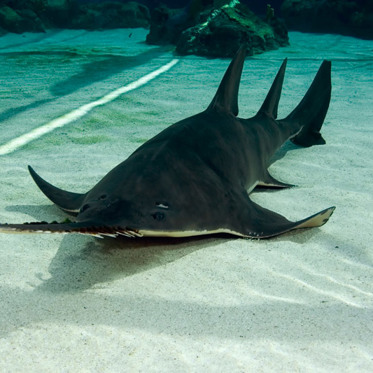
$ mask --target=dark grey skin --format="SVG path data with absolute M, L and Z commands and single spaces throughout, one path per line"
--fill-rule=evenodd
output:
M 249 119 L 239 119 L 237 99 L 240 79 L 245 57 L 244 46 L 238 52 L 229 66 L 214 98 L 206 110 L 172 125 L 142 145 L 127 159 L 113 169 L 95 186 L 86 194 L 70 193 L 57 188 L 46 182 L 29 166 L 30 172 L 36 183 L 46 196 L 62 209 L 76 217 L 76 222 L 60 223 L 5 224 L 0 226 L 0 231 L 10 231 L 80 233 L 101 236 L 165 236 L 176 237 L 223 233 L 252 238 L 269 238 L 295 229 L 322 226 L 335 210 L 331 207 L 298 222 L 291 222 L 281 215 L 263 208 L 251 201 L 248 194 L 258 185 L 275 188 L 285 188 L 290 186 L 274 179 L 267 171 L 272 156 L 288 138 L 302 147 L 325 143 L 320 132 L 329 104 L 331 91 L 330 62 L 324 61 L 305 97 L 292 113 L 284 119 L 277 121 L 277 111 L 286 65 L 284 61 L 264 102 L 257 115 Z

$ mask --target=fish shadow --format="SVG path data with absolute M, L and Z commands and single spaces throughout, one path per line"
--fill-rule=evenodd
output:
M 83 64 L 82 67 L 82 71 L 57 83 L 50 88 L 51 93 L 55 96 L 60 97 L 70 94 L 95 82 L 104 80 L 123 71 L 129 70 L 148 63 L 152 60 L 161 56 L 170 50 L 169 48 L 162 46 L 147 50 L 134 56 L 111 55 L 111 54 L 96 56 L 102 58 Z
M 129 70 L 148 63 L 152 60 L 158 58 L 164 54 L 169 52 L 169 48 L 165 46 L 153 48 L 144 51 L 134 56 L 126 56 L 106 54 L 107 55 L 93 55 L 90 61 L 86 56 L 88 63 L 81 63 L 81 71 L 52 85 L 49 89 L 51 97 L 35 101 L 31 103 L 12 108 L 7 109 L 0 112 L 0 122 L 4 121 L 28 111 L 42 106 L 46 104 L 51 104 L 60 98 L 73 93 L 92 84 L 105 80 L 118 73 Z M 72 53 L 68 51 L 37 51 L 33 52 L 18 52 L 0 53 L 1 55 L 10 57 L 27 58 L 31 56 L 36 56 L 45 57 L 45 59 L 58 57 L 65 58 L 67 62 L 74 59 L 83 58 L 79 53 Z
M 176 238 L 159 237 L 135 238 L 120 237 L 116 238 L 97 238 L 78 235 L 66 235 L 63 239 L 57 252 L 50 264 L 48 270 L 50 277 L 44 279 L 42 274 L 36 274 L 37 278 L 43 282 L 34 290 L 56 294 L 61 293 L 78 293 L 91 288 L 107 287 L 109 283 L 160 267 L 165 266 L 197 251 L 236 240 L 244 239 L 225 234 L 216 234 L 216 235 Z M 296 242 L 303 245 L 317 233 L 308 229 L 308 234 L 291 233 L 274 239 L 276 240 Z
M 134 275 L 175 261 L 196 251 L 216 244 L 216 238 L 197 237 L 193 238 L 140 238 L 142 239 L 120 237 L 116 238 L 106 238 L 102 239 L 75 235 L 69 235 L 64 237 L 58 250 L 49 267 L 50 278 L 44 279 L 40 273 L 36 275 L 42 282 L 36 290 L 54 293 L 61 293 L 66 292 L 71 293 L 78 292 L 112 282 L 118 279 Z
M 196 251 L 216 244 L 216 239 L 232 239 L 232 237 L 224 235 L 188 237 L 184 238 L 169 238 L 165 237 L 155 238 L 128 238 L 124 237 L 112 238 L 107 237 L 103 239 L 74 234 L 65 235 L 48 269 L 51 277 L 44 279 L 42 274 L 36 274 L 37 278 L 43 282 L 36 289 L 53 293 L 66 292 L 79 292 L 93 287 L 99 284 L 111 282 L 115 280 L 149 270 L 155 267 L 166 265 Z M 65 214 L 53 205 L 19 205 L 7 207 L 5 210 L 29 215 L 31 220 L 62 220 L 66 218 Z
M 178 260 L 196 251 L 227 241 L 241 239 L 231 235 L 215 235 L 180 238 L 144 238 L 138 239 L 121 237 L 101 239 L 79 235 L 65 235 L 56 253 L 49 266 L 48 271 L 51 276 L 47 278 L 42 274 L 35 275 L 42 282 L 35 290 L 57 293 L 67 292 L 72 293 L 79 292 L 111 282 L 121 278 L 131 276 Z M 7 211 L 21 213 L 32 216 L 33 220 L 62 220 L 66 218 L 65 214 L 53 205 L 17 205 L 6 207 Z M 314 234 L 316 234 L 316 229 L 304 235 L 297 233 L 290 233 L 275 239 L 277 240 L 292 241 L 303 244 Z
M 235 240 L 246 240 L 241 238 L 225 234 L 179 238 L 163 237 L 128 238 L 124 237 L 110 238 L 106 237 L 102 239 L 72 234 L 64 237 L 56 254 L 50 264 L 48 270 L 51 276 L 45 280 L 42 274 L 36 274 L 37 278 L 43 282 L 34 290 L 53 293 L 77 293 L 92 288 L 106 287 L 108 283 L 173 263 L 194 252 Z M 274 239 L 281 241 L 291 241 L 300 244 L 304 244 L 316 234 L 315 230 L 307 230 L 307 234 L 289 233 Z

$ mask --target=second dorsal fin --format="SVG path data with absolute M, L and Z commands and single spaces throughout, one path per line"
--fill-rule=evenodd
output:
M 287 61 L 287 59 L 285 59 L 282 64 L 277 74 L 267 95 L 258 113 L 263 113 L 275 119 L 277 118 L 278 106 L 281 94 L 284 78 Z
M 213 99 L 208 108 L 208 110 L 217 108 L 222 109 L 235 115 L 236 117 L 238 114 L 238 94 L 241 75 L 246 54 L 246 46 L 242 45 L 231 62 L 226 72 Z

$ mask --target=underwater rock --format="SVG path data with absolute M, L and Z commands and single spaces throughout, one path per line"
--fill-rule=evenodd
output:
M 6 5 L 0 8 L 0 27 L 9 32 L 19 33 L 28 32 L 44 32 L 48 28 L 52 28 L 59 27 L 64 24 L 69 17 L 69 13 L 71 8 L 71 2 L 68 0 L 19 0 L 17 1 L 5 0 Z
M 326 1 L 312 0 L 285 0 L 281 8 L 282 13 L 287 25 L 291 29 L 306 32 L 331 33 L 354 36 L 366 39 L 373 39 L 373 4 L 372 0 L 330 0 Z
M 103 1 L 91 3 L 82 3 L 72 0 L 22 0 L 16 1 L 4 0 L 6 4 L 0 7 L 0 29 L 4 32 L 11 32 L 20 33 L 28 31 L 33 32 L 37 32 L 44 31 L 48 28 L 69 28 L 94 30 L 120 28 L 138 28 L 136 27 L 148 28 L 150 23 L 150 13 L 148 7 L 136 2 L 131 2 L 125 3 L 117 1 Z
M 261 53 L 267 50 L 276 49 L 282 46 L 288 45 L 288 39 L 287 30 L 283 23 L 273 17 L 268 23 L 263 20 L 252 12 L 245 6 L 241 4 L 237 4 L 233 7 L 226 6 L 211 12 L 206 21 L 184 31 L 181 36 L 177 44 L 176 51 L 180 54 L 193 54 L 216 57 L 230 57 L 234 55 L 236 50 L 245 42 L 247 46 L 247 53 L 250 55 Z
M 148 28 L 150 23 L 150 14 L 149 10 L 146 6 L 136 2 L 131 2 L 125 3 L 114 1 L 103 1 L 103 2 L 81 5 L 72 19 L 72 27 L 92 30 L 97 29 L 130 28 Z
M 54 27 L 61 28 L 65 28 L 69 23 L 71 19 L 71 12 L 74 5 L 70 0 L 44 0 L 43 2 L 44 8 L 41 13 L 43 18 L 49 26 L 47 27 L 56 28 Z
M 8 32 L 21 33 L 28 31 L 38 32 L 45 31 L 43 23 L 40 19 L 35 12 L 30 9 L 15 10 L 8 6 L 2 6 L 0 9 L 0 28 Z
M 18 12 L 18 13 L 23 19 L 23 23 L 25 31 L 38 32 L 45 32 L 45 27 L 43 22 L 35 12 L 31 9 L 23 9 Z
M 146 42 L 149 44 L 154 44 L 158 45 L 163 44 L 176 44 L 183 30 L 185 30 L 188 26 L 192 26 L 192 24 L 189 25 L 188 12 L 186 8 L 180 9 L 169 9 L 164 5 L 162 5 L 152 10 L 150 22 L 150 31 L 146 38 Z
M 149 34 L 146 41 L 151 44 L 162 44 L 167 43 L 176 44 L 176 52 L 182 55 L 191 54 L 215 57 L 231 57 L 244 42 L 247 46 L 247 53 L 251 55 L 288 45 L 288 36 L 286 27 L 283 22 L 274 16 L 270 17 L 266 22 L 238 1 L 231 1 L 217 8 L 210 8 L 199 13 L 197 18 L 193 18 L 187 8 L 179 10 L 170 10 L 164 7 L 159 8 L 152 13 L 152 19 Z
M 0 26 L 4 29 L 9 31 L 19 33 L 22 28 L 22 19 L 19 14 L 14 11 L 14 10 L 7 6 L 4 6 L 0 8 Z

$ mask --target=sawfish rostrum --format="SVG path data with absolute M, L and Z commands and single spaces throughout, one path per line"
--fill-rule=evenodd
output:
M 253 202 L 248 195 L 257 186 L 284 188 L 291 186 L 273 178 L 267 170 L 271 158 L 284 142 L 290 139 L 296 144 L 306 147 L 325 143 L 320 131 L 329 106 L 331 90 L 331 62 L 324 61 L 308 91 L 297 107 L 285 119 L 277 120 L 277 111 L 285 72 L 286 60 L 282 64 L 263 104 L 257 114 L 249 119 L 239 118 L 237 96 L 245 55 L 245 48 L 241 48 L 230 64 L 210 105 L 202 112 L 173 124 L 145 143 L 124 161 L 112 170 L 85 195 L 64 191 L 45 181 L 29 166 L 31 176 L 42 191 L 50 200 L 67 213 L 75 216 L 75 222 L 55 223 L 1 224 L 0 231 L 81 233 L 99 236 L 161 236 L 180 237 L 223 233 L 252 238 L 267 238 L 300 228 L 318 227 L 326 223 L 333 212 L 335 207 L 330 207 L 302 220 L 294 222 Z

